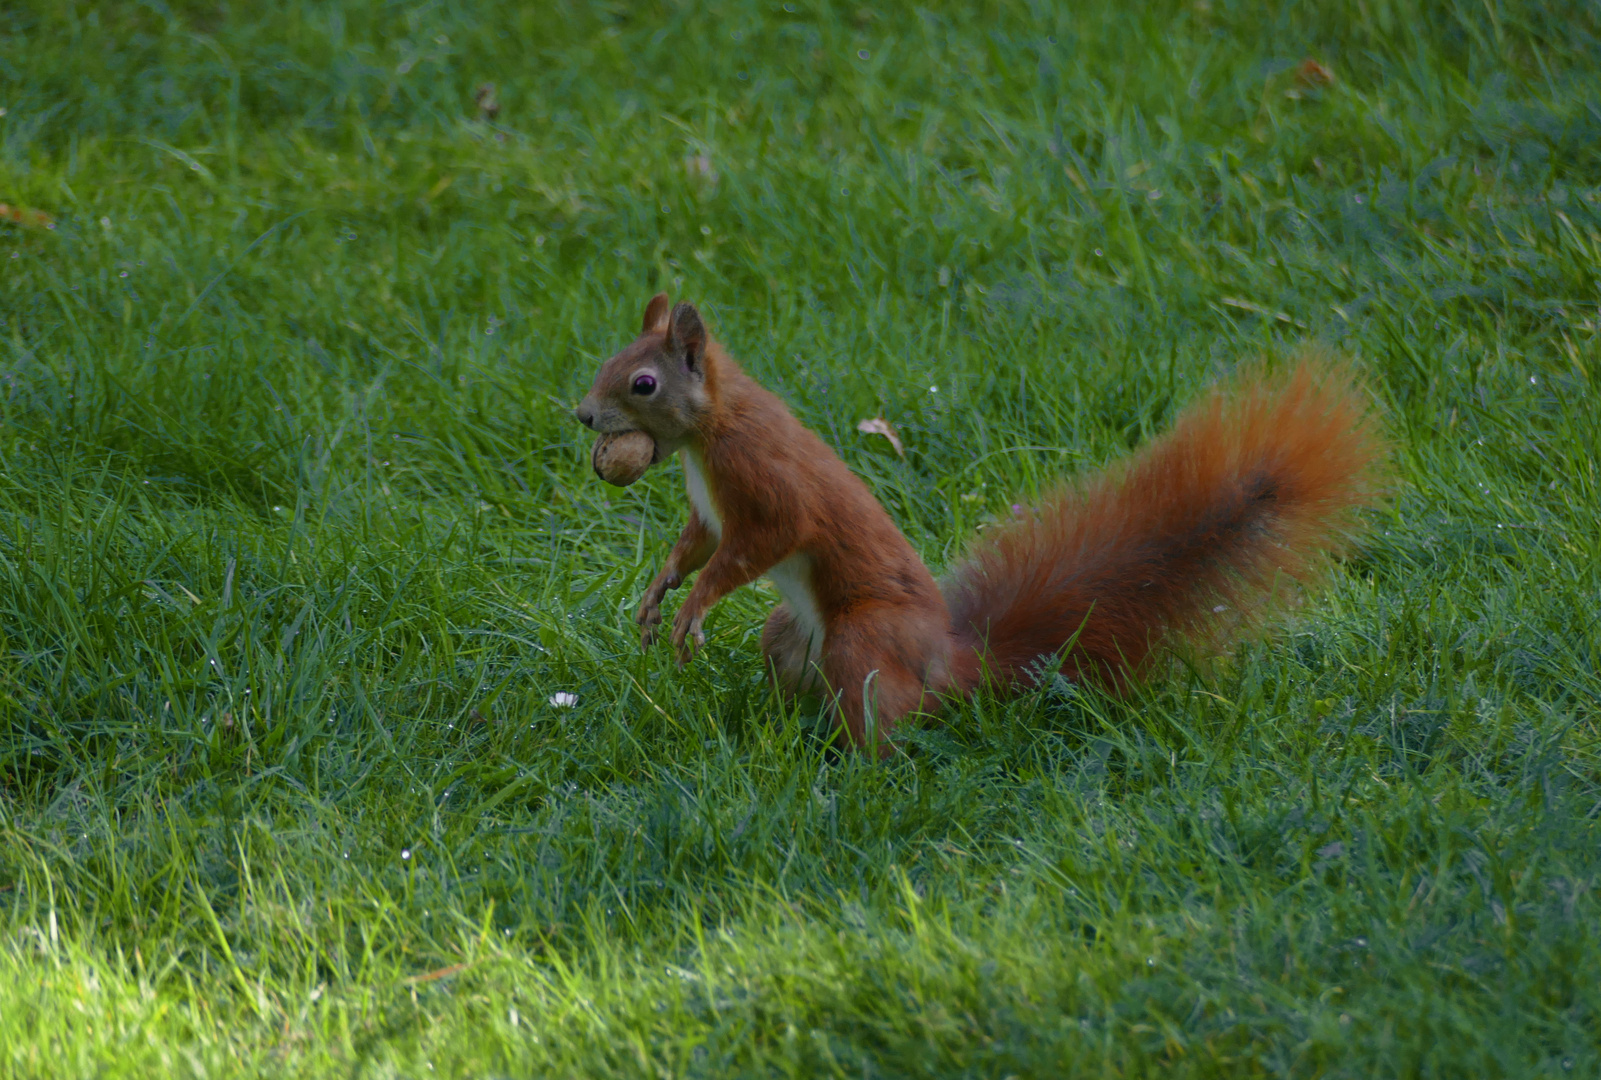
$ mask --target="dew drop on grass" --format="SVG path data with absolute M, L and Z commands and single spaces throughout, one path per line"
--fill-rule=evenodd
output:
M 871 54 L 868 50 L 863 49 L 858 51 L 857 55 L 859 59 L 865 61 L 869 59 Z
M 409 860 L 412 854 L 410 849 L 403 849 L 401 853 L 401 858 L 404 860 Z

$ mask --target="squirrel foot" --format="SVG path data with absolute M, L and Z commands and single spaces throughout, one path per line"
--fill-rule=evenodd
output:
M 688 618 L 682 610 L 675 620 L 671 639 L 680 667 L 686 666 L 695 655 L 705 644 L 705 636 L 703 630 L 703 614 Z
M 636 623 L 641 627 L 640 640 L 642 649 L 647 650 L 653 645 L 656 639 L 656 628 L 663 621 L 657 604 L 647 600 L 642 603 L 636 615 Z

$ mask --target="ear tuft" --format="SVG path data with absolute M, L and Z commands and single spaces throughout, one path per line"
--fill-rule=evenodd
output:
M 683 301 L 673 307 L 667 331 L 666 345 L 670 353 L 683 352 L 686 365 L 691 371 L 698 372 L 702 371 L 707 335 L 702 320 L 693 304 Z
M 642 334 L 664 331 L 668 326 L 670 303 L 668 295 L 664 292 L 655 295 L 647 304 L 644 314 L 643 321 Z

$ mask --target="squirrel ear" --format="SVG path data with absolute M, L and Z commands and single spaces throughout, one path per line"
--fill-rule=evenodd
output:
M 663 331 L 667 328 L 669 315 L 670 303 L 668 295 L 664 292 L 656 294 L 648 303 L 645 309 L 641 334 Z
M 693 373 L 702 375 L 707 335 L 701 319 L 695 307 L 690 302 L 679 302 L 672 310 L 667 332 L 666 343 L 669 353 L 683 352 L 686 366 Z

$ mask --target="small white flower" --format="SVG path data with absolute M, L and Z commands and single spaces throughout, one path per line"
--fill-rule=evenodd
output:
M 576 706 L 578 699 L 577 695 L 564 691 L 553 694 L 549 699 L 549 703 L 552 707 L 561 708 L 570 708 Z

